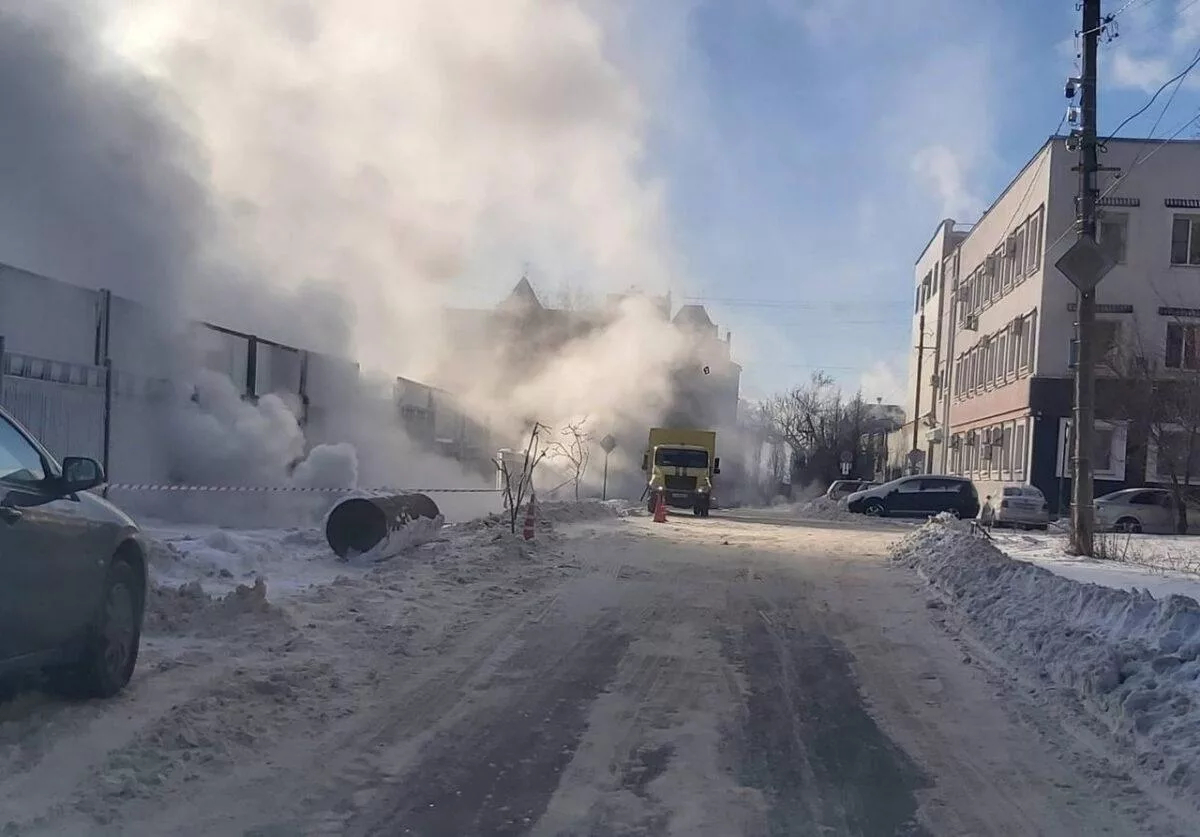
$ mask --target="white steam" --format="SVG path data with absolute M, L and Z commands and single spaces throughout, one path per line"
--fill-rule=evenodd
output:
M 12 66 L 0 79 L 14 189 L 35 212 L 0 240 L 36 270 L 310 349 L 343 354 L 392 376 L 445 381 L 479 421 L 512 436 L 532 418 L 554 424 L 573 414 L 645 428 L 671 402 L 670 372 L 687 351 L 649 304 L 621 304 L 610 323 L 535 359 L 515 380 L 499 345 L 464 355 L 464 334 L 447 330 L 440 313 L 449 302 L 489 307 L 504 295 L 529 261 L 545 276 L 598 298 L 633 287 L 660 294 L 675 284 L 660 187 L 643 176 L 645 115 L 637 86 L 612 63 L 605 28 L 583 0 L 341 0 L 333 2 L 170 0 L 43 0 L 34 11 L 0 0 L 0 21 Z M 246 404 L 230 382 L 199 375 L 195 401 L 180 405 L 170 435 L 176 466 L 189 482 L 399 485 L 487 484 L 483 478 L 414 448 L 401 432 L 388 385 L 365 384 L 330 409 L 318 438 L 298 421 L 299 407 L 272 395 Z

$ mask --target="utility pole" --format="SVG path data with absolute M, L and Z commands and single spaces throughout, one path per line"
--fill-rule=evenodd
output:
M 922 308 L 919 319 L 919 334 L 917 350 L 918 354 L 916 372 L 916 379 L 912 439 L 912 445 L 909 456 L 913 458 L 912 469 L 916 470 L 916 452 L 920 450 L 919 445 L 919 424 L 921 409 L 921 396 L 924 352 L 925 348 L 925 324 L 924 301 L 922 299 Z
M 1095 403 L 1095 363 L 1093 339 L 1097 287 L 1093 281 L 1090 286 L 1078 283 L 1077 364 L 1075 374 L 1073 499 L 1071 544 L 1074 554 L 1091 556 L 1093 552 L 1093 473 L 1091 459 L 1094 435 Z M 1097 63 L 1098 43 L 1101 32 L 1101 0 L 1082 0 L 1082 30 L 1083 46 L 1080 85 L 1080 111 L 1078 208 L 1081 243 L 1096 248 L 1096 179 L 1099 168 L 1097 146 Z

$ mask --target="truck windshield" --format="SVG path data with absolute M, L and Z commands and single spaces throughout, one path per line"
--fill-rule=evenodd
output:
M 708 452 L 703 450 L 695 450 L 664 448 L 659 447 L 656 451 L 654 463 L 658 466 L 692 468 L 708 468 Z

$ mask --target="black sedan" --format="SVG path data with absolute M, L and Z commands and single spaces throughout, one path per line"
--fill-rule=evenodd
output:
M 148 585 L 145 543 L 135 523 L 109 502 L 86 492 L 106 481 L 102 467 L 93 459 L 68 457 L 60 464 L 17 422 L 0 409 L 0 675 L 41 669 L 57 689 L 78 697 L 110 697 L 127 685 L 136 665 Z

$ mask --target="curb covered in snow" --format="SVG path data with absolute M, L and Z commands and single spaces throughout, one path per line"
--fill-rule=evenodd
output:
M 1071 689 L 1108 723 L 1120 741 L 1129 746 L 1138 764 L 1196 803 L 1200 801 L 1200 604 L 1188 597 L 1173 595 L 1158 600 L 1145 591 L 1125 591 L 1066 579 L 1040 567 L 1008 557 L 992 544 L 971 535 L 968 524 L 937 518 L 895 545 L 893 559 L 916 570 L 952 601 L 954 607 L 973 624 L 981 638 L 1030 673 Z

